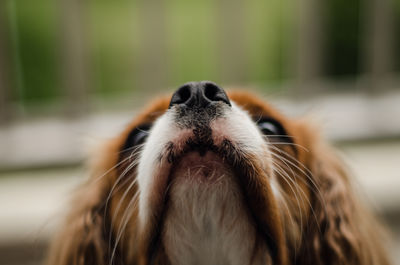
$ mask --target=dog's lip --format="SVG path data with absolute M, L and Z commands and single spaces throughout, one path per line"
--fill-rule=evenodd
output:
M 220 155 L 211 150 L 207 149 L 200 152 L 197 150 L 193 150 L 182 155 L 172 166 L 170 172 L 170 178 L 172 179 L 178 176 L 192 177 L 203 180 L 207 179 L 212 180 L 215 172 L 232 172 L 232 166 Z
M 205 153 L 200 153 L 199 151 L 195 150 L 186 153 L 180 157 L 180 158 L 174 165 L 174 167 L 191 167 L 212 165 L 219 164 L 224 164 L 224 160 L 221 156 L 210 150 L 206 150 Z

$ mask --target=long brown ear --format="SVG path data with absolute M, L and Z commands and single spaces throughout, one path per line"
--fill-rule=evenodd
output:
M 302 247 L 297 264 L 332 265 L 342 264 L 351 265 L 386 265 L 390 264 L 383 246 L 382 231 L 381 227 L 373 216 L 360 203 L 356 198 L 347 173 L 342 163 L 334 153 L 331 148 L 322 144 L 317 145 L 314 141 L 314 150 L 310 150 L 310 161 L 308 161 L 314 180 L 319 190 L 314 192 L 313 205 L 315 215 L 311 216 L 302 240 Z
M 79 191 L 72 204 L 73 208 L 63 225 L 63 228 L 55 239 L 50 249 L 48 261 L 47 265 L 106 265 L 108 242 L 109 233 L 107 231 L 106 219 L 104 215 L 105 211 L 104 204 L 104 198 L 106 190 L 104 181 L 95 182 L 90 181 Z
M 67 213 L 67 217 L 61 227 L 61 230 L 54 239 L 49 250 L 47 262 L 48 265 L 108 265 L 110 260 L 111 251 L 109 246 L 113 244 L 113 236 L 110 232 L 110 211 L 105 207 L 109 207 L 107 201 L 112 185 L 112 181 L 114 172 L 113 169 L 117 159 L 118 141 L 110 141 L 105 145 L 100 147 L 100 150 L 96 150 L 95 160 L 91 161 L 92 177 L 83 185 L 77 191 Z M 114 253 L 113 264 L 122 264 L 117 259 L 122 258 L 118 253 Z

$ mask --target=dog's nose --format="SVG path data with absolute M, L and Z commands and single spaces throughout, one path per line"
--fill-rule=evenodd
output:
M 205 81 L 200 82 L 193 82 L 187 83 L 180 87 L 173 95 L 171 99 L 169 107 L 176 105 L 184 105 L 190 108 L 205 108 L 210 104 L 214 102 L 223 102 L 230 106 L 231 104 L 227 95 L 224 90 L 213 82 Z

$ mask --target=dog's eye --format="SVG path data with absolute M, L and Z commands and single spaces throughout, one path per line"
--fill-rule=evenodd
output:
M 272 135 L 285 136 L 285 131 L 280 123 L 272 119 L 268 118 L 261 118 L 257 123 L 257 125 L 264 135 Z
M 143 124 L 143 125 L 136 127 L 129 135 L 127 139 L 125 144 L 124 149 L 130 148 L 144 143 L 149 134 L 149 129 L 150 131 L 151 125 L 149 124 Z
M 140 144 L 144 143 L 144 142 L 148 135 L 149 134 L 147 130 L 141 129 L 139 129 L 135 136 L 133 140 L 133 145 L 135 145 L 135 146 Z

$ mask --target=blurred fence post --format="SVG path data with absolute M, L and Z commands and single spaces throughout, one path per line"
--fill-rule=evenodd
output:
M 297 95 L 310 92 L 318 89 L 316 82 L 320 81 L 324 72 L 324 43 L 325 37 L 323 33 L 326 24 L 324 20 L 325 8 L 324 1 L 318 0 L 300 0 L 297 4 L 297 14 L 295 14 L 297 19 L 295 49 L 294 75 L 295 79 L 295 86 L 297 91 L 293 93 Z
M 61 59 L 62 63 L 61 70 L 64 94 L 66 97 L 66 115 L 78 116 L 86 112 L 89 108 L 88 94 L 89 92 L 89 67 L 87 59 L 88 55 L 86 51 L 85 40 L 85 26 L 83 22 L 84 8 L 85 1 L 75 0 L 61 0 L 60 6 L 61 20 L 61 27 L 62 27 L 60 39 L 61 43 Z
M 245 82 L 247 77 L 247 68 L 245 40 L 245 20 L 244 13 L 246 2 L 239 0 L 218 0 L 217 31 L 218 42 L 219 66 L 218 70 L 222 80 L 222 82 L 227 82 L 231 84 L 239 84 Z
M 11 75 L 10 67 L 11 63 L 9 59 L 9 37 L 7 23 L 7 16 L 6 12 L 7 8 L 6 5 L 6 1 L 0 1 L 0 124 L 7 122 L 11 117 L 11 106 L 10 102 L 11 92 L 11 86 L 10 73 Z
M 364 69 L 367 75 L 368 81 L 367 89 L 371 92 L 376 92 L 382 88 L 382 82 L 388 79 L 394 70 L 394 60 L 395 56 L 393 43 L 395 34 L 394 23 L 395 23 L 394 4 L 394 0 L 365 0 L 366 5 L 364 19 L 365 31 L 363 56 L 364 60 Z
M 168 79 L 167 59 L 166 12 L 166 0 L 138 0 L 138 14 L 137 23 L 140 25 L 138 37 L 140 41 L 140 53 L 135 63 L 138 70 L 136 74 L 136 83 L 138 91 L 156 91 L 166 86 Z

